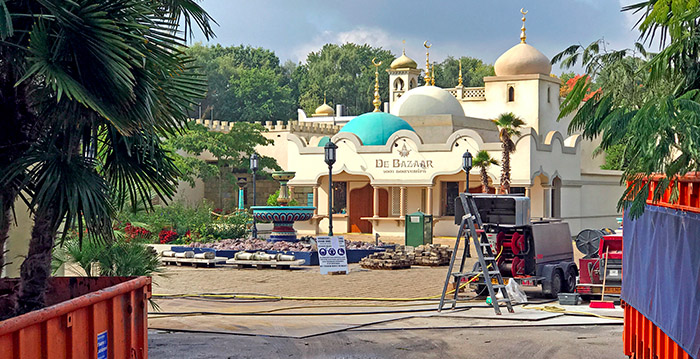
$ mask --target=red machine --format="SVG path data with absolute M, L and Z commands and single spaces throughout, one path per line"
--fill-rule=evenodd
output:
M 622 260 L 623 238 L 622 234 L 618 234 L 604 235 L 601 231 L 593 230 L 584 230 L 576 237 L 576 244 L 579 249 L 585 256 L 579 260 L 579 281 L 576 291 L 583 296 L 588 296 L 601 295 L 603 288 L 603 280 L 605 277 L 605 294 L 618 295 L 621 293 L 622 274 Z

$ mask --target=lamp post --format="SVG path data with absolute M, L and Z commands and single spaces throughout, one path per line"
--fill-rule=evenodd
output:
M 244 210 L 245 201 L 244 196 L 244 191 L 247 184 L 247 179 L 244 177 L 238 177 L 237 184 L 239 189 L 238 202 L 238 209 L 242 211 L 243 210 Z
M 257 202 L 256 201 L 256 172 L 258 169 L 258 157 L 257 153 L 253 153 L 250 158 L 250 167 L 252 174 L 253 198 L 252 205 L 255 206 Z M 257 230 L 255 217 L 253 217 L 252 238 L 257 239 Z
M 462 162 L 462 167 L 465 172 L 466 176 L 466 184 L 465 193 L 469 193 L 469 173 L 472 168 L 472 162 L 473 158 L 471 153 L 467 150 L 463 155 Z
M 329 228 L 328 235 L 333 237 L 332 212 L 333 196 L 332 171 L 332 167 L 336 160 L 336 151 L 338 147 L 330 139 L 324 147 L 324 151 L 325 155 L 324 158 L 325 162 L 328 166 L 329 170 L 329 181 L 328 204 L 328 210 Z

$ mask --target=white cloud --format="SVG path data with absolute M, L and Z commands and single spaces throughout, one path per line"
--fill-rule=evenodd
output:
M 292 51 L 292 56 L 295 61 L 304 61 L 310 52 L 319 51 L 326 43 L 343 44 L 347 43 L 366 44 L 375 47 L 381 47 L 391 49 L 395 47 L 396 42 L 389 33 L 379 28 L 361 26 L 351 30 L 340 32 L 324 31 L 311 40 L 296 47 Z

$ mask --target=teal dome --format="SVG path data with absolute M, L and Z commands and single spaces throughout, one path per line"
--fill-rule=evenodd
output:
M 400 130 L 405 130 L 416 131 L 406 121 L 397 116 L 383 112 L 372 112 L 363 114 L 353 119 L 344 126 L 339 132 L 349 132 L 357 135 L 364 145 L 385 145 L 392 134 Z
M 317 146 L 318 147 L 323 147 L 330 141 L 330 137 L 329 136 L 325 136 L 321 138 Z

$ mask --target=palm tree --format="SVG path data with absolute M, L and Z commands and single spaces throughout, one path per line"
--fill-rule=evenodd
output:
M 487 151 L 481 149 L 473 159 L 473 166 L 480 168 L 481 181 L 482 185 L 482 193 L 488 193 L 488 180 L 487 169 L 492 165 L 498 165 L 498 161 L 492 158 Z
M 510 192 L 510 154 L 515 152 L 515 144 L 511 138 L 515 135 L 520 135 L 520 128 L 524 126 L 525 124 L 523 120 L 511 112 L 501 114 L 498 118 L 491 120 L 499 129 L 499 135 L 502 145 L 501 183 L 500 193 L 506 194 Z
M 171 198 L 177 183 L 178 172 L 169 155 L 161 146 L 161 138 L 178 133 L 186 123 L 187 113 L 204 95 L 207 87 L 202 77 L 194 73 L 191 60 L 183 52 L 185 41 L 178 34 L 178 23 L 185 23 L 185 34 L 191 33 L 191 22 L 195 22 L 207 37 L 214 35 L 209 24 L 214 21 L 194 0 L 112 1 L 88 0 L 21 0 L 4 3 L 0 10 L 0 63 L 0 107 L 7 116 L 0 123 L 0 186 L 3 190 L 0 218 L 7 218 L 18 195 L 27 202 L 35 218 L 27 257 L 22 263 L 15 316 L 45 306 L 44 295 L 51 270 L 51 253 L 62 225 L 64 234 L 76 225 L 81 237 L 85 228 L 91 240 L 109 241 L 112 236 L 111 220 L 116 208 L 129 200 L 147 202 L 151 191 L 164 200 Z M 6 238 L 6 226 L 0 226 L 0 239 Z M 111 193 L 126 193 L 114 202 Z

